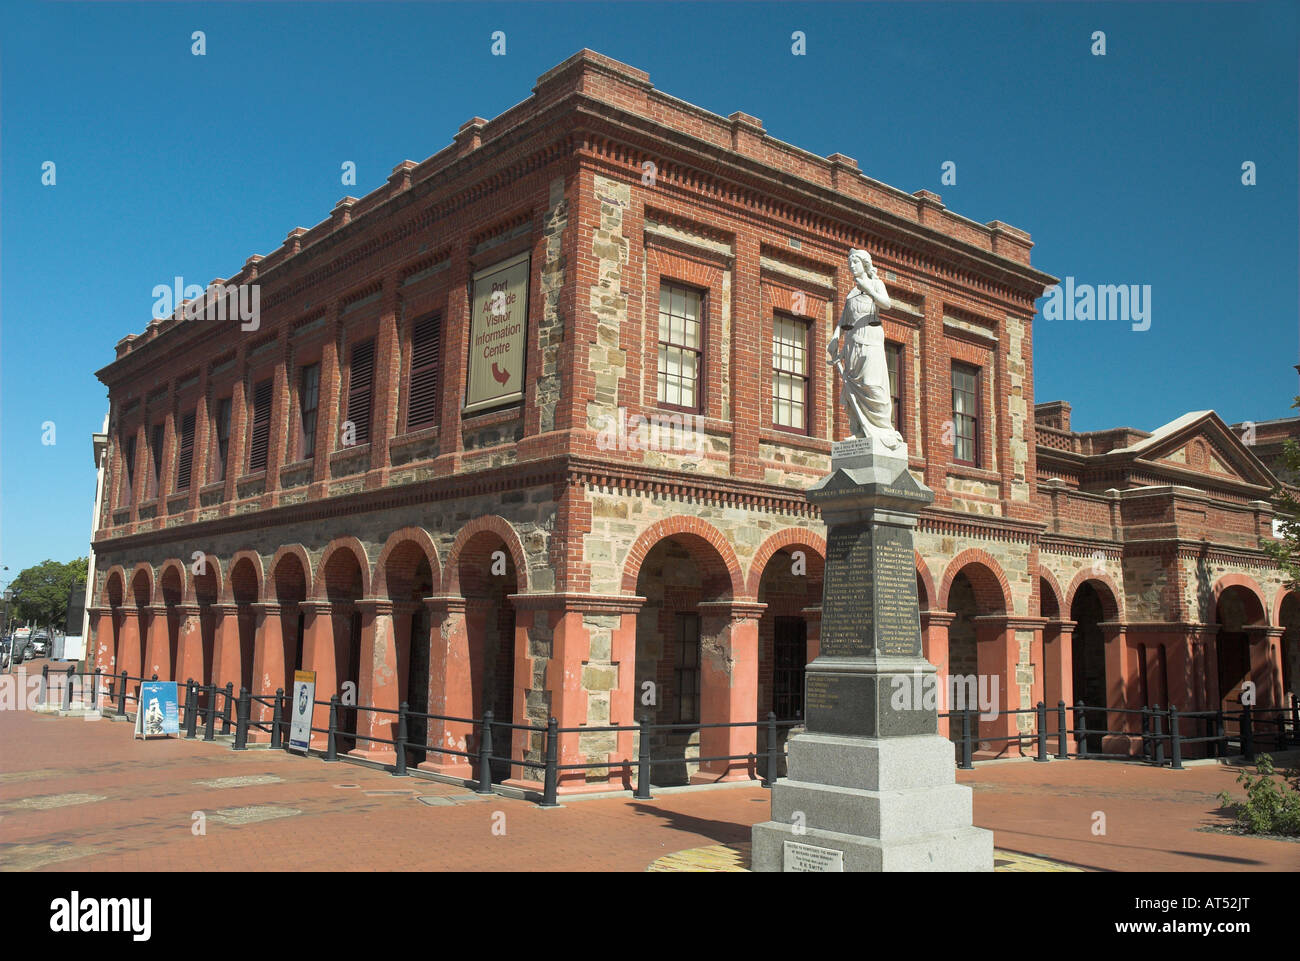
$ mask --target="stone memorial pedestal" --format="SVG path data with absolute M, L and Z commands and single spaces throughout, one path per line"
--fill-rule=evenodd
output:
M 955 783 L 954 745 L 938 733 L 935 699 L 916 695 L 934 690 L 936 669 L 922 655 L 912 536 L 919 511 L 934 495 L 908 472 L 906 447 L 889 450 L 868 437 L 834 444 L 831 473 L 808 492 L 808 499 L 819 506 L 828 529 L 819 655 L 805 670 L 805 730 L 788 741 L 788 776 L 772 786 L 772 820 L 752 827 L 752 868 L 757 871 L 992 871 L 993 833 L 972 826 L 972 790 Z

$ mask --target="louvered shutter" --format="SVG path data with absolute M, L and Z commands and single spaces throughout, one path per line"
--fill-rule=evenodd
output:
M 373 375 L 374 343 L 373 338 L 354 345 L 352 351 L 350 369 L 349 392 L 346 419 L 355 425 L 355 442 L 357 446 L 369 443 L 370 435 L 371 403 Z
M 412 336 L 407 421 L 407 430 L 412 431 L 431 426 L 438 422 L 438 378 L 440 358 L 440 336 L 441 318 L 436 315 L 420 321 L 415 325 Z
M 195 426 L 195 414 L 191 412 L 184 415 L 181 425 L 176 487 L 177 491 L 188 490 L 190 486 L 193 458 Z
M 150 498 L 161 496 L 161 469 L 163 457 L 163 449 L 165 437 L 165 425 L 160 423 L 153 426 L 151 437 L 151 454 L 153 471 L 151 479 L 151 485 Z
M 268 459 L 272 394 L 272 380 L 268 379 L 257 384 L 254 389 L 252 430 L 249 459 L 249 472 L 256 472 L 266 469 Z

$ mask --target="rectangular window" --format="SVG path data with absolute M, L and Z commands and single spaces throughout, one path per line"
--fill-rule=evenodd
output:
M 213 466 L 213 482 L 224 481 L 226 475 L 231 423 L 232 398 L 223 398 L 218 402 L 214 434 L 216 439 L 216 456 Z
M 435 425 L 438 420 L 438 369 L 440 361 L 440 336 L 441 318 L 437 314 L 415 322 L 413 329 L 409 368 L 406 431 L 413 431 Z
M 160 423 L 154 425 L 151 432 L 150 448 L 152 471 L 150 479 L 150 486 L 149 495 L 150 499 L 158 497 L 161 493 L 161 469 L 163 457 L 163 450 L 165 435 L 165 425 Z
M 133 433 L 126 437 L 122 445 L 124 461 L 126 482 L 122 495 L 122 506 L 127 506 L 135 502 L 135 489 L 134 476 L 137 446 L 137 435 Z
M 273 380 L 268 378 L 256 384 L 253 393 L 253 408 L 249 454 L 248 471 L 252 473 L 265 470 L 267 466 L 269 452 L 271 411 L 273 391 Z
M 807 403 L 809 394 L 808 351 L 809 326 L 805 321 L 777 315 L 774 319 L 772 369 L 772 424 L 778 428 L 799 431 L 807 431 Z
M 177 492 L 190 489 L 192 471 L 195 429 L 195 413 L 191 411 L 183 415 L 181 422 L 177 468 L 176 487 Z
M 954 462 L 977 466 L 979 462 L 979 369 L 966 364 L 952 363 L 952 399 L 954 434 Z
M 356 445 L 369 444 L 370 437 L 371 405 L 374 358 L 374 337 L 353 345 L 351 353 L 349 383 L 346 420 L 352 424 L 351 436 Z M 345 436 L 348 432 L 348 425 L 344 424 Z
M 903 392 L 902 388 L 903 380 L 903 344 L 887 341 L 885 346 L 891 401 L 891 411 L 893 427 L 901 434 L 905 434 L 903 427 Z
M 658 354 L 657 399 L 662 405 L 693 411 L 700 410 L 700 378 L 702 355 L 701 325 L 702 317 L 702 296 L 698 291 L 672 284 L 662 284 L 660 291 Z
M 701 719 L 699 710 L 701 677 L 700 666 L 700 635 L 698 614 L 688 614 L 676 615 L 676 627 L 677 631 L 674 676 L 677 708 L 675 722 L 697 722 Z
M 316 363 L 302 367 L 299 388 L 299 406 L 300 410 L 298 451 L 300 460 L 311 459 L 314 455 L 314 449 L 319 399 L 319 385 L 320 365 Z

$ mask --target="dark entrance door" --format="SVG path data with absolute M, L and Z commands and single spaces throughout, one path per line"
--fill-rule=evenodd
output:
M 411 616 L 408 665 L 407 704 L 412 716 L 408 717 L 407 731 L 408 745 L 408 764 L 418 764 L 425 761 L 428 725 L 427 718 L 416 716 L 428 712 L 429 656 L 429 637 L 428 614 L 421 605 Z
M 1103 749 L 1103 733 L 1107 727 L 1107 701 L 1104 635 L 1100 625 L 1103 615 L 1101 599 L 1089 583 L 1079 588 L 1072 606 L 1072 618 L 1076 621 L 1073 649 L 1073 683 L 1076 702 L 1082 700 L 1087 707 L 1082 717 L 1088 729 L 1087 748 L 1089 753 L 1100 753 Z M 1079 720 L 1076 714 L 1073 723 L 1077 726 Z
M 777 616 L 774 625 L 772 710 L 778 721 L 803 721 L 804 687 L 807 652 L 807 622 L 800 616 Z M 761 752 L 759 766 L 765 777 L 784 776 L 784 760 L 778 761 L 779 769 L 772 774 L 767 771 L 767 730 L 764 725 L 760 730 Z M 777 728 L 776 736 L 778 747 L 783 746 L 789 735 L 790 727 L 782 726 Z
M 1243 683 L 1249 679 L 1250 668 L 1248 636 L 1243 632 L 1220 632 L 1217 639 L 1218 658 L 1219 696 L 1224 710 L 1237 711 L 1241 709 L 1241 692 Z

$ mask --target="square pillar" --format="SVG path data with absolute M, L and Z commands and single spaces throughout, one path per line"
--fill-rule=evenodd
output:
M 428 742 L 430 749 L 427 759 L 419 765 L 420 769 L 469 780 L 475 777 L 473 758 L 445 752 L 470 752 L 474 727 L 464 719 L 473 719 L 473 705 L 466 598 L 458 596 L 433 596 L 423 600 L 430 614 L 429 714 L 442 716 L 429 720 Z
M 702 602 L 698 606 L 701 620 L 701 689 L 700 718 L 702 724 L 757 722 L 758 668 L 758 623 L 766 604 L 749 601 Z M 702 783 L 750 779 L 754 776 L 757 756 L 757 726 L 750 724 L 742 727 L 701 728 L 699 743 L 699 757 L 733 757 L 729 760 L 702 761 L 691 782 Z
M 316 672 L 315 701 L 326 702 L 337 691 L 332 603 L 321 600 L 308 600 L 300 603 L 299 607 L 304 616 L 303 643 L 303 670 Z M 318 702 L 313 712 L 312 727 L 323 731 L 328 728 L 329 712 L 327 704 Z M 327 734 L 313 731 L 310 740 L 312 749 L 324 749 L 327 744 Z
M 397 730 L 397 711 L 401 701 L 393 614 L 394 606 L 392 600 L 371 598 L 358 601 L 356 606 L 362 613 L 362 625 L 359 676 L 357 680 L 357 704 L 383 710 L 359 710 L 357 720 L 358 741 L 350 754 L 381 763 L 393 763 L 395 759 L 394 745 L 380 741 L 369 741 L 362 738 L 396 739 Z
M 948 683 L 949 673 L 949 628 L 956 616 L 953 612 L 941 610 L 925 610 L 920 612 L 923 657 L 935 666 L 938 689 L 940 698 L 938 708 L 940 715 L 952 711 L 952 705 L 948 703 L 952 686 Z M 960 725 L 951 726 L 949 717 L 940 716 L 937 721 L 940 736 L 949 737 L 952 730 L 960 733 Z

